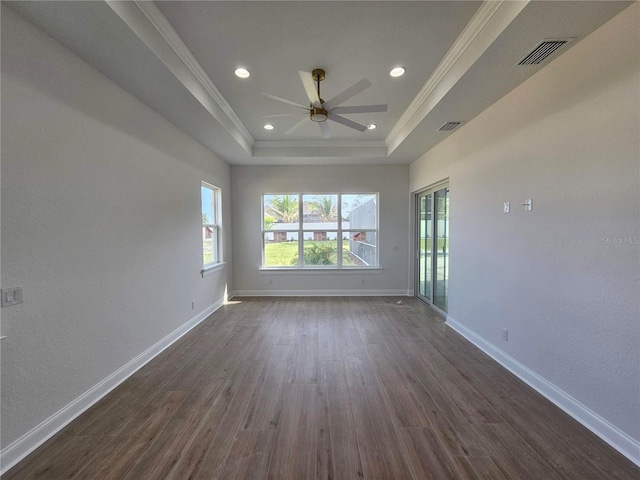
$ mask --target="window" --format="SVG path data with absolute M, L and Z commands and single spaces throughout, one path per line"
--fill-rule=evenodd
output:
M 221 202 L 221 190 L 202 181 L 201 188 L 202 220 L 202 236 L 203 266 L 207 267 L 221 262 L 220 233 L 220 226 L 221 212 L 220 208 Z
M 267 268 L 321 268 L 338 269 L 378 267 L 378 193 L 297 193 L 295 194 L 264 194 L 262 204 L 262 267 Z

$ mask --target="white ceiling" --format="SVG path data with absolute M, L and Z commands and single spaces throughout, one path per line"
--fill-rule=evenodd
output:
M 378 164 L 409 163 L 452 133 L 437 131 L 447 121 L 467 122 L 545 65 L 522 67 L 512 66 L 543 38 L 574 38 L 554 59 L 631 3 L 612 1 L 407 1 L 287 1 L 197 1 L 121 2 L 94 2 L 76 1 L 8 2 L 12 7 L 135 96 L 231 164 Z M 327 100 L 363 78 L 374 84 L 344 105 L 389 104 L 387 113 L 344 115 L 361 124 L 376 123 L 379 128 L 361 133 L 330 121 L 332 137 L 324 140 L 317 125 L 310 121 L 291 134 L 284 133 L 302 117 L 266 117 L 271 114 L 292 113 L 299 109 L 263 96 L 262 91 L 304 104 L 308 102 L 297 71 L 324 68 L 328 78 L 321 84 L 322 98 Z M 251 78 L 241 80 L 232 73 L 239 65 L 251 70 Z M 388 71 L 398 64 L 407 68 L 405 76 L 391 79 Z M 265 122 L 276 126 L 271 132 L 263 129 Z

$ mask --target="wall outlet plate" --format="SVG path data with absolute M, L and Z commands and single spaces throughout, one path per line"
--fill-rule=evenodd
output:
M 506 214 L 506 213 L 510 213 L 510 203 L 511 202 L 508 201 L 504 202 L 503 212 Z

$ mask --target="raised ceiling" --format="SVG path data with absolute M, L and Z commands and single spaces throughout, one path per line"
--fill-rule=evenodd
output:
M 453 133 L 438 130 L 445 122 L 470 120 L 632 2 L 602 1 L 407 1 L 323 1 L 200 1 L 126 2 L 44 1 L 40 2 L 7 2 L 16 10 L 128 91 L 231 164 L 407 164 Z M 365 77 L 374 85 L 349 100 L 345 105 L 388 104 L 387 113 L 344 115 L 362 124 L 374 123 L 379 127 L 362 133 L 331 122 L 332 137 L 324 140 L 317 125 L 310 121 L 293 133 L 284 133 L 302 117 L 272 117 L 268 115 L 297 112 L 296 108 L 261 95 L 266 92 L 304 104 L 308 102 L 297 72 L 323 68 L 328 76 L 321 86 L 323 99 L 328 99 Z M 566 38 L 573 39 L 545 63 L 535 66 L 513 66 L 543 39 Z M 396 64 L 406 67 L 406 75 L 392 79 L 388 73 Z M 251 71 L 249 79 L 237 79 L 233 70 L 241 65 Z M 265 131 L 264 123 L 274 123 L 275 130 Z

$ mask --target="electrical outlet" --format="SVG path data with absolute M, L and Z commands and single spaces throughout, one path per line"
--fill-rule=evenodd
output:
M 22 287 L 15 287 L 11 288 L 5 289 L 0 290 L 1 294 L 1 306 L 6 307 L 18 304 L 23 302 L 23 291 Z
M 190 302 L 192 303 L 192 310 L 196 309 L 195 308 L 195 301 Z
M 508 340 L 508 329 L 503 328 L 502 331 L 502 335 L 503 341 L 507 342 Z
M 361 278 L 361 284 L 364 285 L 365 285 L 365 278 Z
M 503 211 L 506 215 L 506 213 L 510 213 L 510 203 L 511 202 L 508 201 L 504 202 Z
M 270 277 L 268 280 L 268 284 L 271 285 L 272 285 L 272 280 Z

